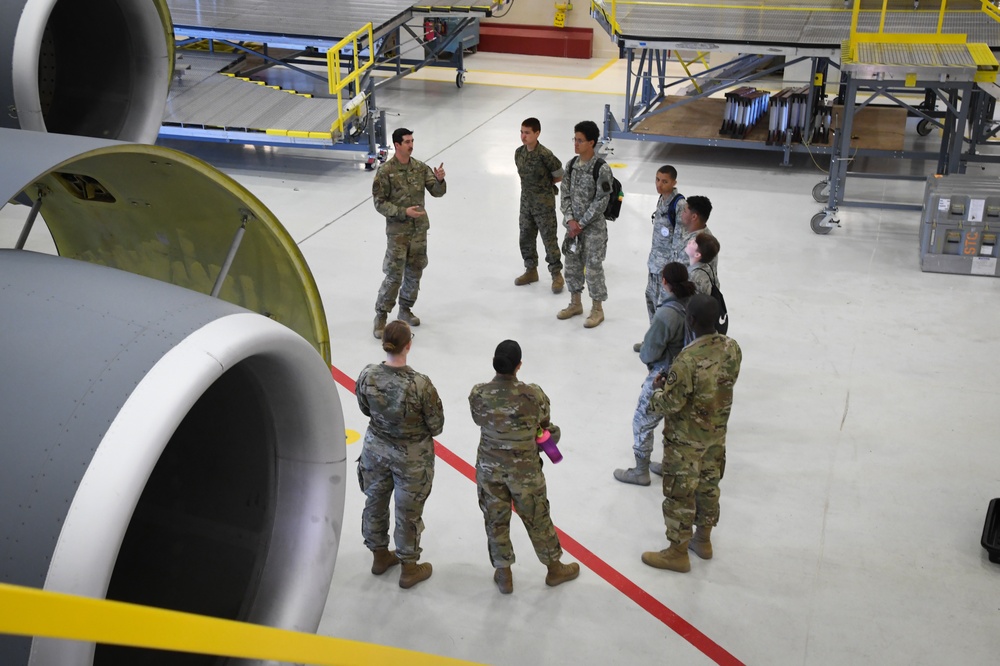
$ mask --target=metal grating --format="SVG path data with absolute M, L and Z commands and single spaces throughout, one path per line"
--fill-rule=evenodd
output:
M 785 9 L 651 5 L 619 5 L 618 20 L 623 38 L 637 41 L 696 42 L 712 41 L 733 44 L 765 44 L 837 48 L 850 34 L 851 14 L 849 10 L 827 11 L 789 11 Z M 969 42 L 985 43 L 994 48 L 1000 48 L 1000 24 L 981 12 L 964 10 L 946 12 L 942 32 L 966 34 Z M 899 33 L 935 33 L 937 25 L 937 13 L 926 11 L 889 11 L 886 15 L 885 31 Z M 859 17 L 859 32 L 877 32 L 879 23 L 879 11 L 863 11 Z

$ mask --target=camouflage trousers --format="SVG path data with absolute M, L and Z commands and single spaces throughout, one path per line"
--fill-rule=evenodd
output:
M 511 504 L 522 519 L 538 559 L 545 565 L 560 559 L 562 550 L 551 518 L 545 480 L 541 467 L 541 460 L 537 452 L 526 454 L 509 453 L 509 457 L 493 452 L 488 461 L 478 460 L 476 470 L 479 504 L 484 516 L 490 560 L 495 568 L 511 566 L 516 560 L 510 537 Z
M 387 231 L 387 247 L 383 263 L 383 272 L 385 276 L 378 293 L 375 306 L 376 312 L 387 313 L 392 311 L 396 303 L 397 293 L 401 307 L 411 308 L 417 299 L 422 272 L 428 264 L 427 247 L 427 227 L 420 228 L 409 222 L 405 231 Z
M 665 295 L 661 275 L 649 273 L 648 280 L 645 292 L 645 301 L 650 324 L 651 323 L 658 305 Z
M 663 419 L 662 415 L 649 412 L 648 410 L 653 391 L 653 382 L 658 374 L 666 371 L 670 365 L 664 362 L 654 365 L 653 369 L 649 371 L 641 387 L 637 406 L 634 414 L 632 423 L 634 442 L 633 448 L 636 458 L 649 460 L 653 449 L 657 426 Z
M 571 293 L 581 293 L 585 282 L 590 296 L 594 301 L 606 301 L 608 297 L 603 266 L 603 262 L 606 256 L 608 238 L 606 221 L 600 220 L 589 224 L 580 235 L 573 239 L 566 235 L 562 245 L 566 285 Z M 576 250 L 571 250 L 576 240 Z
M 673 542 L 683 543 L 691 539 L 693 525 L 713 527 L 718 523 L 720 511 L 719 503 L 720 493 L 719 484 L 724 475 L 726 459 L 725 443 L 717 444 L 702 448 L 665 441 L 663 465 L 663 489 L 664 499 L 662 506 L 667 539 Z
M 520 250 L 525 268 L 538 268 L 537 238 L 540 234 L 545 252 L 545 260 L 551 274 L 561 271 L 562 265 L 557 232 L 558 223 L 554 207 L 527 206 L 522 202 L 520 209 L 519 224 L 519 233 Z
M 365 545 L 370 550 L 387 548 L 389 543 L 389 503 L 395 493 L 395 522 L 394 539 L 397 557 L 404 562 L 416 562 L 421 552 L 419 544 L 424 525 L 422 518 L 424 505 L 431 491 L 434 473 L 433 456 L 407 460 L 404 456 L 383 456 L 363 449 L 358 464 L 358 475 L 360 486 L 366 497 L 365 505 L 362 514 L 362 533 Z M 428 446 L 434 446 L 429 439 Z

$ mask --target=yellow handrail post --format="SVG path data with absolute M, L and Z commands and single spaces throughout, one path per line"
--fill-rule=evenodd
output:
M 360 114 L 360 103 L 345 111 L 343 100 L 343 89 L 361 78 L 363 74 L 373 66 L 375 61 L 375 49 L 372 23 L 368 23 L 360 29 L 348 35 L 327 51 L 329 93 L 336 96 L 338 109 L 338 117 L 331 127 L 331 131 L 336 131 L 342 134 L 347 121 L 351 116 Z M 352 46 L 352 53 L 353 71 L 346 77 L 341 76 L 341 50 L 349 44 Z M 359 58 L 362 42 L 367 37 L 368 53 L 367 61 L 362 64 Z

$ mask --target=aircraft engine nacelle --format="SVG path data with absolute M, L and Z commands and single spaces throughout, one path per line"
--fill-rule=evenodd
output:
M 161 122 L 173 68 L 174 44 L 167 0 L 4 0 L 0 5 L 0 127 L 148 143 L 155 141 Z
M 0 250 L 0 448 L 5 454 L 0 476 L 0 579 L 10 583 L 99 598 L 108 598 L 303 631 L 316 631 L 327 598 L 342 527 L 346 455 L 343 416 L 328 364 L 304 338 L 265 316 L 191 290 L 111 268 L 27 251 Z M 0 661 L 6 665 L 67 666 L 137 664 L 199 665 L 220 663 L 216 658 L 37 638 L 0 636 Z

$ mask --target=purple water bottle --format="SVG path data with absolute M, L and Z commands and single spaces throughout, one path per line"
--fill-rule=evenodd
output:
M 539 428 L 536 434 L 536 444 L 547 456 L 553 463 L 559 463 L 563 457 L 556 444 L 556 440 L 552 436 L 551 432 L 547 429 Z

